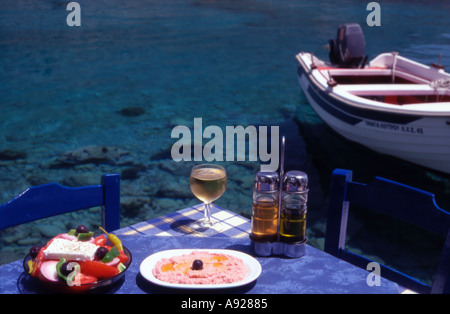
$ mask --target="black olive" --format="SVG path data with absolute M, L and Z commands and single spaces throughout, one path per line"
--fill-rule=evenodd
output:
M 193 261 L 192 266 L 192 270 L 199 270 L 203 269 L 203 262 L 200 260 L 197 259 Z
M 82 233 L 88 233 L 89 231 L 89 230 L 86 226 L 82 225 L 79 225 L 76 229 L 77 234 Z
M 34 247 L 30 248 L 29 253 L 32 258 L 36 258 L 40 251 L 42 247 L 40 246 L 32 246 Z
M 62 275 L 67 276 L 73 271 L 73 267 L 72 267 L 73 265 L 72 264 L 69 270 L 69 266 L 68 268 L 70 262 L 66 262 L 61 265 L 60 271 Z
M 109 251 L 108 250 L 106 247 L 99 247 L 96 251 L 95 256 L 99 259 L 101 260 Z

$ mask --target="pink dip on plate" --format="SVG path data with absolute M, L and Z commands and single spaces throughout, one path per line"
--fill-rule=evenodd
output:
M 157 262 L 153 270 L 153 275 L 158 279 L 165 282 L 181 284 L 223 284 L 236 282 L 242 280 L 247 276 L 248 272 L 247 268 L 241 259 L 231 255 L 226 254 L 212 253 L 200 251 L 194 251 L 189 254 L 168 258 L 164 258 Z M 198 270 L 193 270 L 193 260 L 200 260 L 204 263 L 202 269 Z

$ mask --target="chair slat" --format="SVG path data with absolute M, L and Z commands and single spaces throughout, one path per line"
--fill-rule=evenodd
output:
M 359 205 L 407 222 L 433 232 L 441 236 L 446 237 L 450 223 L 450 217 L 448 213 L 437 206 L 434 194 L 409 186 L 379 177 L 376 177 L 371 183 L 367 184 L 347 181 L 347 188 L 346 201 Z M 420 207 L 420 211 L 415 209 Z
M 44 218 L 74 211 L 98 206 L 102 206 L 102 221 L 106 230 L 111 231 L 120 228 L 120 176 L 117 174 L 111 174 L 102 176 L 102 184 L 89 186 L 71 188 L 52 183 L 29 188 L 19 195 L 10 201 L 0 206 L 0 229 L 1 229 Z

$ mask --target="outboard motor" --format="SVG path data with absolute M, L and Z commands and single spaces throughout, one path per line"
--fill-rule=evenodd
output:
M 329 55 L 331 63 L 340 67 L 349 68 L 356 68 L 360 66 L 361 62 L 364 58 L 365 48 L 365 39 L 360 25 L 356 23 L 342 24 L 338 27 L 336 39 L 330 39 L 329 43 L 330 49 Z

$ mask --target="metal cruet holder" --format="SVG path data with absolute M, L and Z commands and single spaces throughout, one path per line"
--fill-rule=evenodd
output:
M 284 162 L 285 138 L 283 135 L 281 145 L 281 159 L 279 181 L 275 173 L 269 174 L 265 179 L 263 173 L 258 173 L 255 178 L 254 193 L 254 201 L 256 193 L 272 191 L 277 190 L 278 198 L 277 227 L 277 233 L 274 240 L 262 241 L 257 239 L 253 233 L 254 229 L 253 220 L 252 221 L 252 232 L 250 236 L 252 249 L 257 255 L 261 256 L 282 255 L 291 258 L 298 258 L 305 255 L 306 237 L 304 233 L 306 226 L 306 213 L 308 190 L 308 181 L 306 173 L 299 171 L 290 171 L 284 175 Z M 285 223 L 280 218 L 281 211 L 284 207 L 285 213 L 292 214 L 300 214 L 304 215 L 305 221 L 302 227 L 302 233 L 303 237 L 296 238 L 292 241 L 286 240 L 286 237 L 280 234 L 281 223 Z M 279 183 L 278 187 L 274 187 L 275 182 Z

